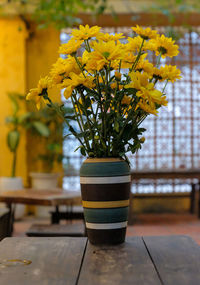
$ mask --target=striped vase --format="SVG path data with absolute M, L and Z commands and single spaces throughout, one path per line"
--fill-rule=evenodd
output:
M 80 170 L 80 178 L 82 198 L 82 202 L 84 210 L 84 215 L 87 233 L 90 242 L 94 244 L 116 244 L 124 242 L 125 238 L 127 224 L 130 188 L 130 170 L 128 164 L 124 160 L 116 158 L 101 158 L 97 159 L 93 158 L 89 158 L 84 161 Z

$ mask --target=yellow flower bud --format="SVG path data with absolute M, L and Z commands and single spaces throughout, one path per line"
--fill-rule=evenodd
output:
M 116 82 L 112 83 L 111 82 L 110 87 L 113 89 L 115 89 L 117 86 Z
M 140 140 L 141 143 L 144 143 L 145 141 L 145 137 L 141 137 Z
M 116 81 L 117 80 L 121 80 L 121 73 L 116 71 L 115 74 Z

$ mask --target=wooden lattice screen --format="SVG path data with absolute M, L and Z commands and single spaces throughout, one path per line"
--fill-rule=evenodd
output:
M 162 63 L 172 63 L 182 70 L 182 79 L 174 84 L 168 84 L 166 91 L 169 104 L 161 110 L 158 117 L 151 115 L 143 122 L 143 127 L 147 129 L 145 136 L 146 140 L 142 149 L 135 155 L 130 157 L 132 169 L 158 169 L 162 168 L 169 169 L 185 168 L 187 169 L 200 167 L 200 28 L 188 29 L 178 28 L 173 28 L 173 32 L 181 36 L 178 42 L 180 48 L 180 54 L 174 59 Z M 64 162 L 67 177 L 64 182 L 64 187 L 71 188 L 71 184 L 77 188 L 79 187 L 78 172 L 83 159 L 79 153 L 74 153 L 73 151 L 78 143 L 71 137 L 64 142 L 64 154 L 68 157 Z M 137 191 L 143 191 L 148 192 L 157 191 L 162 192 L 171 191 L 189 191 L 188 185 L 183 186 L 182 190 L 179 185 L 179 190 L 175 189 L 173 185 L 165 185 L 166 189 L 162 189 L 154 184 L 153 189 L 151 185 L 145 189 L 142 185 Z M 127 34 L 130 28 L 103 28 L 107 32 L 123 32 Z M 69 38 L 70 31 L 66 31 L 61 34 L 61 41 L 66 42 Z M 158 29 L 163 33 L 169 30 L 166 26 Z

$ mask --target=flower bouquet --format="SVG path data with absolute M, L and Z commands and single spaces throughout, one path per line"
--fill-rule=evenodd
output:
M 132 37 L 125 38 L 122 33 L 113 35 L 101 32 L 101 28 L 97 26 L 90 27 L 86 25 L 72 31 L 71 38 L 68 42 L 60 46 L 59 51 L 64 57 L 59 57 L 57 61 L 52 67 L 48 76 L 40 79 L 37 88 L 31 89 L 26 99 L 34 99 L 39 109 L 42 101 L 51 108 L 55 108 L 60 116 L 65 120 L 70 133 L 78 139 L 81 154 L 87 157 L 81 168 L 81 186 L 87 233 L 91 242 L 96 243 L 119 243 L 124 241 L 127 221 L 127 215 L 129 200 L 130 180 L 129 163 L 127 155 L 128 151 L 133 154 L 141 147 L 145 140 L 142 135 L 145 130 L 140 125 L 149 114 L 157 115 L 160 108 L 167 105 L 165 90 L 167 83 L 180 79 L 180 70 L 176 66 L 160 64 L 161 58 L 177 56 L 178 52 L 178 47 L 171 38 L 166 37 L 149 28 L 144 29 L 138 26 L 132 28 L 134 33 Z M 64 95 L 67 100 L 71 100 L 73 107 L 74 113 L 69 115 L 63 112 L 62 106 L 55 105 L 49 96 L 47 91 L 53 86 L 57 86 L 59 90 L 64 90 Z M 148 60 L 149 53 L 153 53 L 157 58 L 155 65 Z M 78 124 L 78 128 L 74 128 L 71 124 L 74 119 Z M 164 82 L 157 86 L 159 82 Z

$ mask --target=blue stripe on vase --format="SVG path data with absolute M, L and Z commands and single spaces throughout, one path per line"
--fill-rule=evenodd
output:
M 111 223 L 122 222 L 127 221 L 128 215 L 128 207 L 121 207 L 119 208 L 114 208 L 102 209 L 98 209 L 84 208 L 84 213 L 85 221 L 89 223 Z

